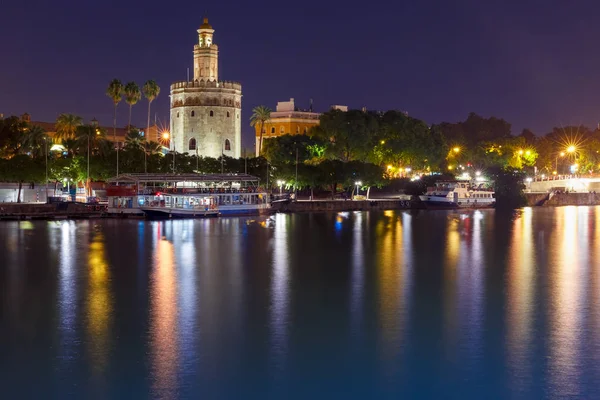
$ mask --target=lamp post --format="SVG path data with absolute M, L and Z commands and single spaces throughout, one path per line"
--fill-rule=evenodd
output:
M 561 152 L 557 155 L 556 159 L 555 170 L 558 175 L 558 160 L 559 156 L 562 157 L 566 156 L 565 155 L 565 152 Z
M 87 135 L 87 168 L 86 191 L 86 197 L 88 197 L 91 193 L 89 189 L 90 181 L 90 136 L 95 133 L 96 135 L 100 135 L 100 131 L 98 128 L 98 121 L 94 118 L 92 120 L 90 125 L 91 127 Z
M 282 180 L 278 180 L 277 183 L 279 185 L 280 189 L 280 195 L 282 195 L 282 190 L 283 184 L 286 182 Z
M 48 145 L 47 140 L 48 142 L 48 136 L 45 136 L 45 170 L 46 178 L 45 190 L 46 196 L 46 203 L 50 202 L 49 201 L 48 196 Z
M 362 186 L 362 182 L 361 181 L 357 181 L 355 182 L 357 193 L 357 197 L 360 193 L 360 186 Z

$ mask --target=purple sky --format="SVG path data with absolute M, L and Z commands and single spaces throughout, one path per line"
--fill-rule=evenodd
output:
M 307 107 L 311 97 L 317 110 L 324 111 L 332 104 L 344 104 L 354 108 L 399 109 L 430 123 L 463 120 L 470 111 L 504 118 L 513 124 L 513 134 L 527 126 L 540 135 L 556 126 L 582 123 L 594 127 L 600 119 L 600 52 L 598 48 L 600 3 L 592 0 L 564 1 L 463 0 L 441 1 L 314 1 L 290 2 L 276 1 L 216 1 L 211 3 L 195 1 L 119 0 L 92 1 L 4 0 L 0 6 L 0 113 L 7 115 L 29 112 L 34 120 L 53 121 L 59 113 L 69 112 L 112 125 L 112 103 L 104 94 L 108 82 L 115 77 L 125 81 L 134 80 L 141 85 L 148 79 L 155 79 L 163 90 L 152 108 L 167 123 L 169 83 L 186 78 L 186 69 L 192 66 L 192 50 L 203 15 L 208 15 L 220 50 L 220 78 L 243 83 L 243 129 L 246 146 L 253 130 L 247 124 L 252 107 L 262 104 L 274 108 L 277 102 L 294 97 L 299 107 Z M 133 123 L 145 126 L 146 106 L 144 101 L 133 109 Z M 127 107 L 123 102 L 118 115 L 120 127 L 127 124 Z

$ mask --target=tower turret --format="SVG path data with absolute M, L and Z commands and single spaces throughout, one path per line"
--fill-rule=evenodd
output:
M 218 46 L 213 43 L 213 38 L 214 30 L 208 22 L 208 18 L 204 18 L 203 23 L 197 31 L 199 39 L 197 44 L 194 47 L 194 80 L 203 80 L 218 81 Z

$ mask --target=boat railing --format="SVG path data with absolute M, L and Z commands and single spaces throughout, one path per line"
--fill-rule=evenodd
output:
M 177 203 L 173 204 L 171 203 L 167 203 L 163 200 L 160 201 L 156 200 L 148 201 L 144 203 L 143 207 L 156 208 L 171 208 L 186 209 L 190 209 L 205 210 L 205 211 L 217 209 L 216 204 L 204 205 L 206 204 L 198 204 L 192 205 L 194 204 Z
M 245 194 L 258 193 L 259 191 L 255 188 L 204 188 L 171 188 L 155 187 L 153 188 L 145 188 L 138 191 L 138 195 L 152 195 L 157 193 L 172 194 Z

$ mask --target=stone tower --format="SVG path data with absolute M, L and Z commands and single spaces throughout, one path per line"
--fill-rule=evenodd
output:
M 170 112 L 171 150 L 190 154 L 218 158 L 221 154 L 237 158 L 241 157 L 241 84 L 235 82 L 218 80 L 218 47 L 213 41 L 214 30 L 205 17 L 203 23 L 198 30 L 198 42 L 194 47 L 194 75 L 192 81 L 175 82 L 171 86 L 170 91 L 171 107 Z

